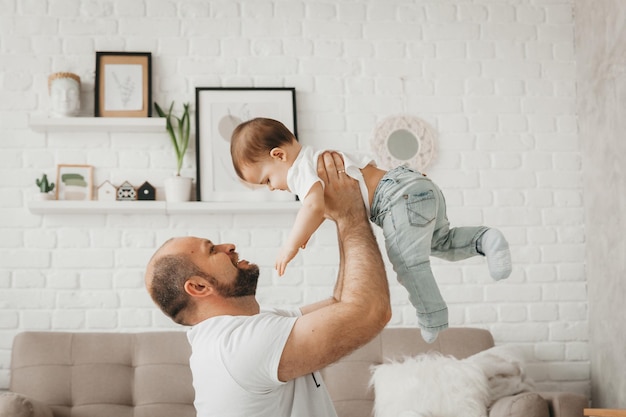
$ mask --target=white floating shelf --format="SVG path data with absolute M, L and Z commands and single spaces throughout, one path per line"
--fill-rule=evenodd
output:
M 173 203 L 166 203 L 166 208 L 167 214 L 205 214 L 210 213 L 214 214 L 219 213 L 227 214 L 248 213 L 266 213 L 289 212 L 295 212 L 301 207 L 301 203 L 294 201 L 257 201 L 253 202 L 197 202 Z
M 192 202 L 170 203 L 163 201 L 55 201 L 28 201 L 28 208 L 32 214 L 164 214 L 226 214 L 259 213 L 295 212 L 300 208 L 301 204 L 295 201 L 284 202 L 260 201 L 251 204 L 247 202 Z
M 165 132 L 166 127 L 165 118 L 157 117 L 143 118 L 129 117 L 53 117 L 34 115 L 30 117 L 30 128 L 39 132 L 65 132 L 88 131 L 120 132 L 148 133 L 153 132 Z

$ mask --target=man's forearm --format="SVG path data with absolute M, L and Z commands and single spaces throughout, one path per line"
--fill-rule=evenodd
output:
M 363 210 L 356 210 L 353 216 L 346 216 L 338 221 L 338 230 L 340 245 L 340 276 L 338 281 L 340 302 L 351 304 L 363 314 L 369 315 L 370 323 L 362 323 L 366 326 L 370 325 L 384 327 L 390 318 L 389 288 L 381 254 L 370 224 Z
M 278 370 L 278 378 L 283 382 L 324 367 L 371 340 L 384 328 L 391 316 L 388 285 L 381 254 L 365 212 L 357 182 L 346 175 L 340 155 L 333 153 L 324 153 L 318 162 L 318 173 L 325 184 L 326 215 L 337 222 L 340 256 L 338 279 L 335 290 L 336 296 L 317 304 L 317 309 L 302 309 L 310 312 L 297 319 L 283 351 Z

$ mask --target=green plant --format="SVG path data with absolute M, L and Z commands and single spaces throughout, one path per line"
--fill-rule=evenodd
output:
M 53 182 L 49 183 L 48 179 L 46 174 L 43 174 L 41 178 L 42 179 L 36 179 L 36 184 L 39 188 L 41 193 L 47 193 L 53 191 L 54 189 L 55 184 Z
M 183 113 L 181 117 L 174 115 L 173 113 L 174 102 L 172 102 L 167 112 L 167 113 L 155 102 L 155 108 L 159 116 L 166 118 L 166 128 L 169 134 L 176 154 L 177 166 L 176 175 L 179 176 L 182 167 L 184 156 L 188 148 L 190 133 L 190 128 L 189 103 L 183 103 Z

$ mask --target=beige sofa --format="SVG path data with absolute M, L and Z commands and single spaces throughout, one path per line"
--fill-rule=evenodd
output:
M 0 393 L 0 417 L 195 417 L 193 402 L 194 394 L 188 362 L 190 351 L 184 332 L 120 333 L 86 333 L 26 332 L 15 336 L 12 354 L 10 391 Z M 371 417 L 374 398 L 372 390 L 368 386 L 371 365 L 382 363 L 386 358 L 395 358 L 422 353 L 432 349 L 461 359 L 493 346 L 493 339 L 489 331 L 467 328 L 457 328 L 444 331 L 433 345 L 424 344 L 417 329 L 389 328 L 371 342 L 342 360 L 323 370 L 324 379 L 336 406 L 339 417 Z M 563 417 L 580 417 L 588 402 L 584 397 L 569 393 L 540 393 L 528 392 L 500 399 L 491 407 L 490 416 Z

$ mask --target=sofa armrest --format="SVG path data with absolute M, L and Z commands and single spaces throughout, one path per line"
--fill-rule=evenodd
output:
M 51 408 L 44 404 L 35 400 L 29 398 L 20 394 L 9 392 L 0 392 L 0 417 L 54 417 Z
M 500 398 L 492 404 L 489 410 L 489 417 L 550 417 L 550 412 L 546 401 L 540 394 L 533 392 L 526 392 Z
M 583 409 L 588 407 L 588 400 L 585 396 L 578 394 L 566 392 L 538 392 L 542 397 L 546 399 L 550 412 L 551 417 L 580 417 L 583 413 Z

